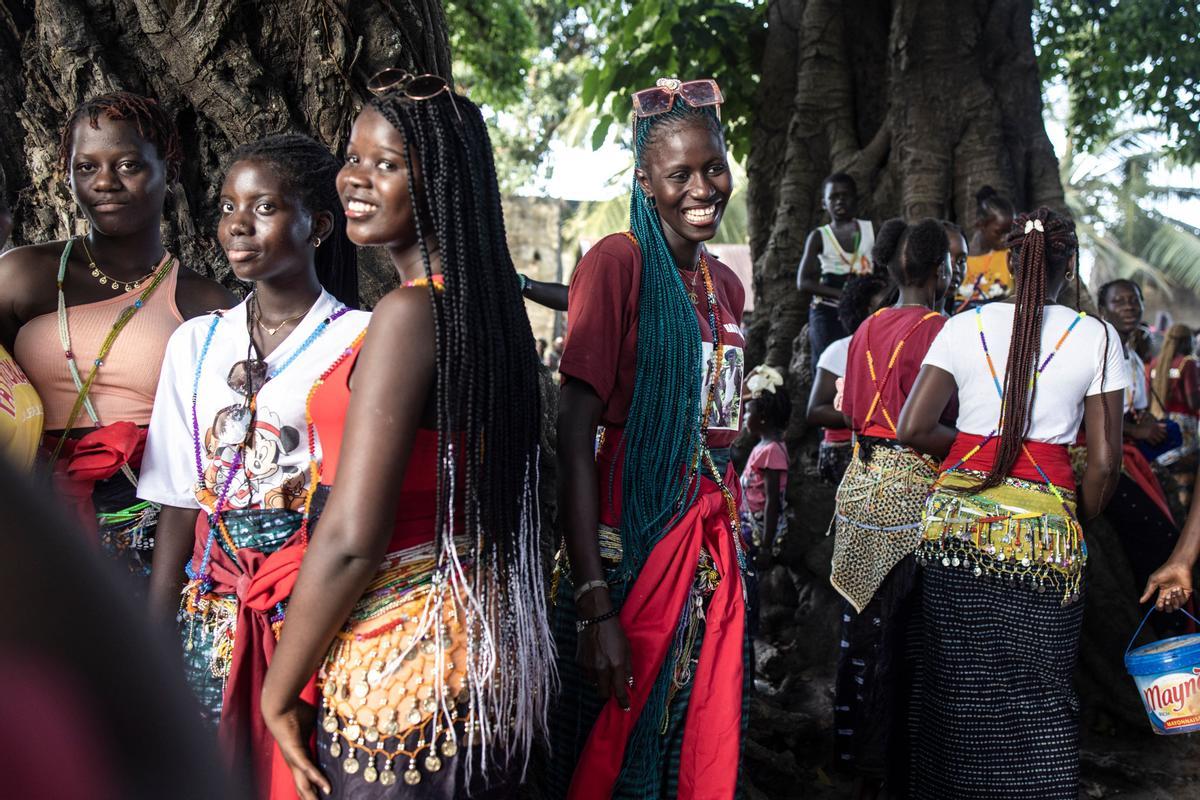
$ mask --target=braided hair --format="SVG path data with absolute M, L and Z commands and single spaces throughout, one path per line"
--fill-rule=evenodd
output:
M 268 167 L 282 179 L 288 191 L 295 193 L 304 209 L 311 214 L 329 212 L 333 219 L 332 231 L 316 250 L 315 259 L 316 274 L 320 284 L 344 305 L 358 309 L 357 250 L 347 236 L 345 215 L 336 187 L 336 177 L 342 165 L 326 147 L 310 137 L 293 133 L 285 133 L 266 137 L 238 147 L 229 158 L 229 166 L 240 161 L 251 161 Z
M 539 550 L 538 463 L 542 415 L 534 340 L 508 246 L 490 139 L 478 106 L 450 91 L 415 101 L 394 90 L 370 103 L 402 136 L 417 238 L 428 279 L 436 358 L 435 398 L 439 461 L 436 539 L 443 562 L 458 565 L 455 534 L 469 541 L 475 567 L 456 566 L 446 578 L 467 596 L 468 625 L 483 631 L 467 665 L 472 700 L 487 748 L 502 758 L 529 753 L 535 733 L 545 733 L 547 709 L 557 681 Z M 445 290 L 435 291 L 428 237 L 436 241 Z M 414 164 L 419 164 L 422 180 L 419 188 L 414 182 Z M 488 756 L 480 751 L 479 764 L 486 765 Z
M 622 562 L 628 576 L 636 575 L 655 544 L 668 531 L 670 521 L 690 506 L 696 489 L 689 489 L 689 467 L 701 445 L 699 420 L 702 346 L 699 323 L 666 239 L 656 210 L 638 182 L 634 181 L 630 204 L 630 228 L 640 247 L 642 262 L 640 283 L 637 360 L 634 392 L 623 438 L 624 456 L 622 479 Z M 723 139 L 722 129 L 712 107 L 694 108 L 679 97 L 668 112 L 635 120 L 635 158 L 638 168 L 646 168 L 647 153 L 653 150 L 664 134 L 681 126 L 699 125 Z
M 76 107 L 63 127 L 58 148 L 58 158 L 63 169 L 67 172 L 73 140 L 74 127 L 80 121 L 86 118 L 93 129 L 99 129 L 99 119 L 101 115 L 113 121 L 127 121 L 133 124 L 143 138 L 154 145 L 157 153 L 166 166 L 166 175 L 168 182 L 177 181 L 182 161 L 182 146 L 179 132 L 172 119 L 155 99 L 124 91 L 117 91 L 92 98 Z
M 666 242 L 659 215 L 638 181 L 634 181 L 630 203 L 630 228 L 639 245 L 642 260 L 638 306 L 638 336 L 634 392 L 623 436 L 621 537 L 622 543 L 622 568 L 627 580 L 635 578 L 651 551 L 670 528 L 672 521 L 692 506 L 698 492 L 698 482 L 690 482 L 691 470 L 703 445 L 699 420 L 702 348 L 700 327 L 674 258 Z M 668 702 L 672 670 L 667 666 L 656 677 L 630 739 L 619 783 L 623 785 L 648 785 L 663 747 L 659 727 Z M 635 165 L 644 169 L 654 148 L 665 134 L 685 126 L 702 126 L 724 143 L 723 130 L 712 107 L 694 107 L 678 96 L 668 112 L 634 120 Z M 664 663 L 674 663 L 670 653 Z
M 851 334 L 872 314 L 871 300 L 888 288 L 890 283 L 884 276 L 873 273 L 849 277 L 844 285 L 838 305 L 838 318 L 846 331 Z
M 1158 358 L 1158 363 L 1153 372 L 1150 413 L 1157 418 L 1163 418 L 1166 412 L 1166 402 L 1170 392 L 1172 364 L 1177 356 L 1191 356 L 1194 331 L 1185 324 L 1177 323 L 1169 328 L 1164 339 L 1163 346 Z
M 1040 357 L 1047 284 L 1065 274 L 1078 246 L 1075 224 L 1069 217 L 1042 207 L 1016 219 L 1006 242 L 1016 285 L 1015 306 L 1010 346 L 1006 363 L 1002 406 L 996 455 L 990 470 L 974 492 L 1001 485 L 1020 456 L 1031 421 L 1036 385 L 1033 381 Z M 1106 382 L 1108 337 L 1108 326 L 1103 323 L 1106 335 L 1105 355 L 1101 386 Z M 1105 404 L 1105 421 L 1107 429 L 1108 412 Z M 1026 223 L 1040 223 L 1041 230 L 1031 224 Z
M 930 217 L 913 224 L 906 223 L 902 218 L 894 218 L 886 221 L 881 227 L 872 249 L 872 259 L 877 264 L 885 266 L 895 282 L 901 286 L 923 286 L 934 276 L 945 261 L 949 251 L 948 241 L 941 222 Z

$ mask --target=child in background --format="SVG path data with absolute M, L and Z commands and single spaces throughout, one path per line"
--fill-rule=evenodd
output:
M 742 490 L 742 519 L 744 529 L 749 536 L 752 553 L 757 553 L 760 564 L 769 564 L 786 529 L 786 507 L 785 492 L 787 483 L 788 453 L 782 438 L 791 414 L 791 403 L 783 388 L 783 376 L 773 367 L 760 365 L 748 374 L 746 384 L 749 397 L 747 408 L 746 429 L 759 440 L 752 450 L 741 478 Z
M 1004 243 L 1012 225 L 1015 212 L 1013 203 L 989 185 L 984 185 L 976 194 L 976 214 L 975 227 L 970 243 L 965 277 L 958 288 L 959 312 L 980 303 L 1005 298 L 1013 288 L 1013 279 L 1007 263 L 1007 250 Z
M 874 241 L 874 231 L 871 221 L 857 218 L 858 200 L 856 184 L 846 173 L 834 173 L 824 180 L 822 190 L 822 202 L 831 222 L 811 231 L 807 238 L 797 277 L 798 290 L 812 297 L 809 313 L 808 334 L 811 346 L 811 359 L 814 364 L 828 345 L 849 334 L 838 319 L 838 302 L 847 279 L 852 275 L 870 274 L 873 270 L 870 255 Z

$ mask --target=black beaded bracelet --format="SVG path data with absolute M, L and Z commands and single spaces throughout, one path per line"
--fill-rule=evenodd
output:
M 619 615 L 621 609 L 613 607 L 610 611 L 595 617 L 587 619 L 576 620 L 576 627 L 577 633 L 581 633 L 588 627 L 597 623 L 602 622 L 615 617 Z

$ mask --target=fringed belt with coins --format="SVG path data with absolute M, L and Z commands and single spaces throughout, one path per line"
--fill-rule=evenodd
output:
M 1039 593 L 1047 591 L 1061 592 L 1064 605 L 1078 600 L 1087 554 L 1081 528 L 1075 519 L 1075 494 L 1059 487 L 1056 493 L 1049 485 L 1011 477 L 996 487 L 975 493 L 972 488 L 981 482 L 985 474 L 966 470 L 943 474 L 938 487 L 927 500 L 922 539 L 916 553 L 921 566 L 964 569 L 978 577 L 1000 579 Z
M 330 737 L 329 751 L 347 774 L 359 774 L 368 783 L 395 784 L 399 770 L 406 785 L 417 785 L 426 773 L 438 772 L 463 746 L 470 747 L 480 725 L 467 710 L 469 649 L 473 646 L 464 623 L 463 597 L 437 576 L 435 544 L 431 542 L 389 554 L 330 650 L 320 674 L 323 711 L 320 734 Z M 466 553 L 465 541 L 456 543 L 460 554 Z M 465 557 L 461 566 L 470 569 Z

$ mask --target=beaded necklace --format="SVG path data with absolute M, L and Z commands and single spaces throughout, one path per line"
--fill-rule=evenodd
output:
M 212 587 L 210 570 L 211 552 L 218 531 L 232 554 L 238 550 L 222 519 L 229 490 L 236 474 L 241 467 L 246 443 L 241 442 L 229 467 L 209 517 L 209 531 L 199 567 L 194 569 L 190 561 L 185 572 L 193 583 L 194 598 L 209 593 Z M 191 409 L 194 455 L 199 487 L 205 483 L 198 416 L 198 397 L 201 372 L 217 327 L 223 317 L 219 312 L 213 314 L 194 373 Z M 267 381 L 277 377 L 319 338 L 336 320 L 349 311 L 348 307 L 340 306 L 317 326 L 291 355 L 279 367 L 268 370 Z M 301 540 L 307 545 L 308 520 L 316 484 L 315 479 L 308 487 L 300 526 Z M 310 422 L 308 443 L 310 460 L 309 476 L 317 475 L 316 468 L 314 430 Z M 264 387 L 259 387 L 249 399 L 250 409 L 254 408 L 258 392 Z M 350 353 L 349 348 L 338 358 L 338 363 Z M 306 418 L 310 418 L 306 402 Z M 323 379 L 332 368 L 323 373 Z
M 918 328 L 931 319 L 941 316 L 939 312 L 931 311 L 921 317 L 900 337 L 893 350 L 887 364 L 887 370 L 881 383 L 877 376 L 874 358 L 870 345 L 870 330 L 869 326 L 864 332 L 864 340 L 866 344 L 866 357 L 868 368 L 872 382 L 877 388 L 865 418 L 865 424 L 869 425 L 872 417 L 877 407 L 881 410 L 888 425 L 893 433 L 897 432 L 897 427 L 886 407 L 882 402 L 882 395 L 891 377 L 894 373 L 894 367 L 907 340 Z M 886 307 L 872 314 L 872 320 L 890 309 Z
M 981 307 L 976 307 L 975 314 L 976 324 L 985 358 L 993 383 L 1001 402 L 1000 418 L 1002 421 L 1004 409 L 1004 391 L 988 347 L 983 325 Z M 1079 523 L 1061 493 L 1034 458 L 1023 440 L 1021 446 L 1023 453 L 1034 467 L 1051 492 L 1063 507 L 1071 523 L 1078 529 Z M 1087 316 L 1085 311 L 1079 311 L 1075 318 L 1057 341 L 1053 350 L 1043 361 L 1030 379 L 1029 388 L 1033 389 L 1038 379 L 1051 362 L 1067 339 L 1083 318 Z M 955 464 L 944 470 L 932 487 L 930 493 L 940 484 L 943 476 L 960 468 L 1000 433 L 1000 421 L 996 427 L 978 444 L 974 446 Z
M 320 470 L 315 450 L 316 440 L 316 428 L 312 413 L 312 400 L 328 378 L 349 358 L 355 354 L 363 341 L 367 332 L 365 327 L 338 357 L 314 382 L 307 395 L 305 403 L 305 415 L 309 460 L 309 473 L 310 477 L 309 490 L 306 495 L 300 531 L 300 539 L 303 547 L 308 548 L 308 527 L 313 499 L 320 480 Z M 402 287 L 409 288 L 432 285 L 436 292 L 444 291 L 444 282 L 442 274 L 435 274 L 432 279 L 422 278 L 404 282 Z
M 701 420 L 700 442 L 696 461 L 701 458 L 724 497 L 740 569 L 744 572 L 747 565 L 741 542 L 739 513 L 733 493 L 724 482 L 707 445 L 707 436 L 713 409 L 717 406 L 724 358 L 724 339 L 720 311 L 710 270 L 707 260 L 706 252 L 702 249 L 698 265 L 705 285 L 709 327 L 713 337 L 713 358 L 712 379 L 709 384 Z M 693 480 L 699 466 L 694 462 L 692 472 Z M 743 594 L 747 591 L 743 582 Z
M 64 290 L 64 286 L 68 263 L 74 240 L 70 239 L 64 247 L 56 279 L 57 297 L 57 317 L 60 340 L 71 376 L 78 393 L 64 428 L 64 432 L 50 456 L 51 467 L 57 460 L 65 444 L 67 437 L 82 410 L 86 410 L 95 425 L 100 426 L 100 420 L 89 395 L 100 368 L 122 330 L 151 297 L 174 266 L 174 258 L 168 255 L 147 286 L 132 304 L 122 309 L 119 313 L 93 361 L 93 366 L 86 379 L 82 378 L 72 349 Z M 136 486 L 138 480 L 127 464 L 122 466 L 122 472 Z
M 852 272 L 855 268 L 855 263 L 859 258 L 859 248 L 861 244 L 861 230 L 856 220 L 856 225 L 852 240 L 852 250 L 847 258 L 846 252 L 839 241 L 833 228 L 832 224 L 825 226 L 828 228 L 830 236 L 836 248 L 835 252 L 841 262 Z

